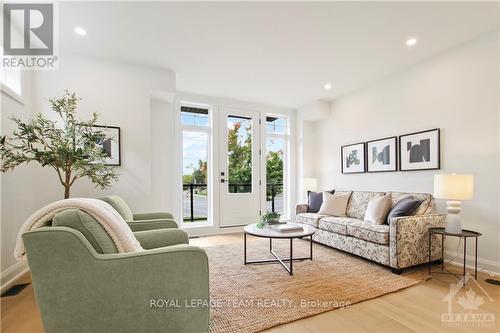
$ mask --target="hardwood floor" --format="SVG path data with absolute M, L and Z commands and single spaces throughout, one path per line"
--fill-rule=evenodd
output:
M 441 320 L 441 314 L 448 314 L 448 303 L 443 300 L 449 292 L 451 284 L 457 284 L 457 279 L 451 276 L 433 273 L 432 278 L 419 285 L 394 293 L 353 305 L 348 308 L 331 311 L 270 329 L 266 332 L 278 333 L 311 332 L 441 332 L 500 332 L 500 287 L 489 284 L 483 281 L 490 276 L 479 274 L 478 283 L 471 281 L 455 297 L 452 304 L 452 313 L 459 314 L 476 314 L 476 316 L 468 316 L 467 319 L 472 320 L 479 318 L 477 314 L 483 314 L 482 319 L 491 319 L 490 313 L 494 315 L 494 322 L 486 322 L 470 321 L 459 327 L 446 327 Z M 16 296 L 1 298 L 1 333 L 32 333 L 43 332 L 42 324 L 34 297 L 33 290 L 31 284 Z M 191 239 L 191 244 L 203 247 L 207 247 L 236 242 L 242 242 L 242 234 L 225 235 L 195 238 Z M 29 282 L 30 278 L 28 274 L 21 278 L 19 282 Z M 479 304 L 478 309 L 465 310 L 463 306 L 473 308 Z

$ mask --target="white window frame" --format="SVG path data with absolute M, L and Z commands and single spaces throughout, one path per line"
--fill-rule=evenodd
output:
M 282 218 L 286 220 L 291 219 L 290 204 L 290 181 L 291 169 L 290 156 L 291 158 L 290 149 L 290 141 L 291 137 L 290 132 L 290 117 L 287 115 L 270 113 L 266 113 L 263 120 L 264 134 L 265 132 L 263 143 L 265 153 L 261 158 L 264 165 L 263 167 L 266 172 L 267 170 L 267 138 L 284 139 L 283 164 L 283 211 Z M 267 129 L 267 117 L 271 117 L 280 118 L 285 120 L 285 129 L 284 133 L 270 133 Z M 263 193 L 264 193 L 265 209 L 264 213 L 267 212 L 267 171 L 266 175 Z
M 20 103 L 24 104 L 23 94 L 24 88 L 23 82 L 24 78 L 23 71 L 18 67 L 14 69 L 8 68 L 8 69 L 3 67 L 3 64 L 0 64 L 0 90 Z M 7 85 L 4 80 L 6 70 L 15 70 L 19 77 L 20 93 L 17 92 L 12 88 Z M 4 50 L 2 46 L 0 46 L 0 50 L 2 57 L 4 54 Z M 0 40 L 0 43 L 3 43 L 3 40 Z
M 193 102 L 181 101 L 180 100 L 177 114 L 179 119 L 178 120 L 180 124 L 181 144 L 180 164 L 181 194 L 184 190 L 183 185 L 183 134 L 185 131 L 190 132 L 202 132 L 207 134 L 208 141 L 207 162 L 207 220 L 204 222 L 184 222 L 184 199 L 182 194 L 181 196 L 181 219 L 180 217 L 181 228 L 188 228 L 213 226 L 214 219 L 213 218 L 213 206 L 214 190 L 212 172 L 214 158 L 213 157 L 213 131 L 214 115 L 212 106 Z M 209 121 L 207 126 L 198 126 L 182 124 L 182 112 L 181 110 L 182 106 L 207 109 Z
M 24 91 L 23 86 L 23 73 L 21 69 L 17 69 L 17 73 L 19 76 L 21 93 L 20 94 L 15 91 L 10 87 L 3 81 L 4 73 L 5 69 L 2 67 L 0 67 L 0 71 L 3 73 L 0 73 L 0 88 L 1 92 L 12 98 L 16 101 L 22 104 L 24 104 L 23 91 Z

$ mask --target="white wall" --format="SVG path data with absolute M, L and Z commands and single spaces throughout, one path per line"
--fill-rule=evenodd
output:
M 311 149 L 304 149 L 307 147 L 314 147 L 315 133 L 315 122 L 326 119 L 330 116 L 330 103 L 326 101 L 317 100 L 300 107 L 296 111 L 297 124 L 295 134 L 296 139 L 297 169 L 297 191 L 296 195 L 298 202 L 305 202 L 307 199 L 307 189 L 304 188 L 303 180 L 306 178 L 315 178 L 316 163 L 314 163 L 315 159 L 316 151 Z
M 475 190 L 474 199 L 463 204 L 464 227 L 484 233 L 479 239 L 479 254 L 483 268 L 500 270 L 499 234 L 500 229 L 499 202 L 499 166 L 499 51 L 498 34 L 494 33 L 485 36 L 442 54 L 407 70 L 396 74 L 370 86 L 336 100 L 332 104 L 331 116 L 327 120 L 316 123 L 316 134 L 310 141 L 310 149 L 317 152 L 316 173 L 322 189 L 336 188 L 340 189 L 424 192 L 433 193 L 433 174 L 438 173 L 470 173 L 475 175 Z M 425 171 L 342 175 L 340 168 L 340 145 L 403 134 L 433 128 L 441 128 L 441 171 Z M 439 206 L 443 211 L 443 202 Z
M 2 133 L 7 134 L 13 131 L 13 123 L 7 119 L 13 114 L 27 120 L 38 112 L 55 119 L 46 99 L 62 95 L 65 88 L 74 91 L 83 99 L 78 109 L 78 115 L 83 118 L 88 118 L 94 110 L 100 114 L 99 123 L 121 128 L 121 144 L 122 166 L 116 168 L 120 175 L 120 181 L 105 191 L 96 188 L 86 179 L 77 180 L 73 186 L 71 196 L 95 197 L 110 193 L 120 194 L 130 205 L 134 211 L 172 211 L 172 201 L 173 165 L 167 158 L 173 154 L 173 98 L 175 91 L 175 74 L 169 71 L 141 66 L 135 66 L 69 54 L 62 54 L 60 58 L 60 68 L 56 71 L 39 71 L 31 73 L 33 77 L 29 83 L 24 105 L 7 97 L 2 98 Z M 14 260 L 13 253 L 16 237 L 20 226 L 29 215 L 49 202 L 62 199 L 64 191 L 54 170 L 47 168 L 43 168 L 36 164 L 21 166 L 11 172 L 2 175 L 1 246 L 1 254 L 2 286 L 19 267 Z
M 62 54 L 60 68 L 56 71 L 40 71 L 36 73 L 34 83 L 35 87 L 34 104 L 36 111 L 49 115 L 53 115 L 45 99 L 49 97 L 60 96 L 65 89 L 76 92 L 82 99 L 78 111 L 79 117 L 88 118 L 92 112 L 99 112 L 99 123 L 111 126 L 118 126 L 121 130 L 121 148 L 122 166 L 116 168 L 120 175 L 119 181 L 110 188 L 104 191 L 97 189 L 86 179 L 77 180 L 72 190 L 71 196 L 97 196 L 109 193 L 115 193 L 121 195 L 135 211 L 147 211 L 170 208 L 167 203 L 158 199 L 164 195 L 156 191 L 162 191 L 157 180 L 161 179 L 164 184 L 169 184 L 165 179 L 173 171 L 156 155 L 162 151 L 168 151 L 169 140 L 165 137 L 173 134 L 173 125 L 168 123 L 173 101 L 160 101 L 156 96 L 169 93 L 173 96 L 175 89 L 175 74 L 169 71 L 112 62 L 69 54 Z M 63 191 L 53 170 L 39 168 L 40 180 L 36 188 L 45 188 L 50 190 L 45 194 L 47 202 L 62 198 Z M 154 168 L 161 165 L 165 167 L 158 170 Z M 153 167 L 153 161 L 159 162 Z
M 34 190 L 33 182 L 36 178 L 36 174 L 33 169 L 21 166 L 6 174 L 0 174 L 0 193 L 1 197 L 0 214 L 1 254 L 1 276 L 0 286 L 7 287 L 6 283 L 11 281 L 15 277 L 26 269 L 26 264 L 16 262 L 13 255 L 17 234 L 20 227 L 24 221 L 37 207 L 38 198 Z M 32 86 L 32 72 L 23 72 L 22 89 L 22 98 L 18 99 L 13 97 L 2 90 L 0 93 L 0 102 L 1 136 L 10 133 L 15 129 L 15 125 L 10 119 L 13 115 L 22 119 L 30 119 L 33 115 L 31 102 Z

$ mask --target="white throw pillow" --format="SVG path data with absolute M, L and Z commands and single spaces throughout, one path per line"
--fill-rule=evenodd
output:
M 323 192 L 323 202 L 318 213 L 319 214 L 327 215 L 331 215 L 339 217 L 346 217 L 346 210 L 349 199 L 352 193 L 350 192 L 343 194 L 332 194 L 328 192 Z
M 365 214 L 364 221 L 369 222 L 376 224 L 383 224 L 386 220 L 391 208 L 391 198 L 390 194 L 386 194 L 386 195 L 372 199 L 369 202 Z

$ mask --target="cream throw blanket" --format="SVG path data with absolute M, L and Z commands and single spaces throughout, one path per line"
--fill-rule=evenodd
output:
M 112 206 L 105 202 L 97 199 L 87 198 L 72 198 L 54 202 L 42 208 L 30 216 L 23 224 L 18 234 L 14 255 L 17 260 L 25 260 L 25 250 L 21 235 L 36 228 L 48 225 L 57 213 L 67 209 L 79 209 L 85 212 L 97 220 L 109 235 L 113 241 L 119 253 L 141 251 L 143 249 L 130 228 L 120 215 Z

